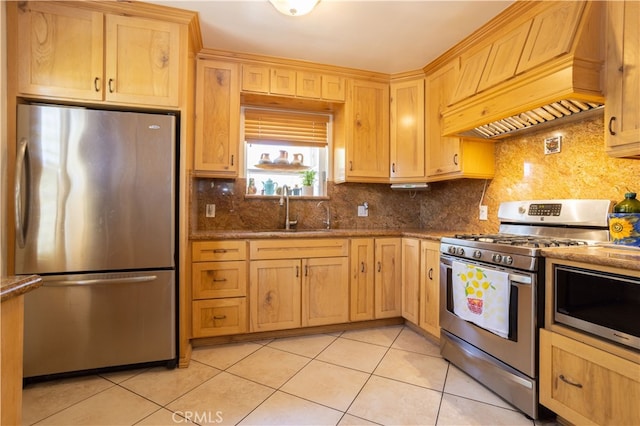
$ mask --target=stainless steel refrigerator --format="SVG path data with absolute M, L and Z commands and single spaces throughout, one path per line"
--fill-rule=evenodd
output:
M 176 116 L 165 114 L 96 110 L 86 108 L 33 104 L 18 106 L 15 206 L 16 225 L 15 270 L 17 274 L 38 274 L 43 276 L 43 287 L 25 295 L 24 378 L 159 361 L 176 365 L 176 287 L 175 280 L 176 160 Z

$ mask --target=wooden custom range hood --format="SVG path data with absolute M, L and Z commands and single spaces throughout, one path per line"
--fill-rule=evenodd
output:
M 451 136 L 455 135 L 499 139 L 541 124 L 568 118 L 579 118 L 586 112 L 599 113 L 604 102 L 601 74 L 604 50 L 602 33 L 604 8 L 601 2 L 565 1 L 517 2 L 511 7 L 517 9 L 518 13 L 507 9 L 504 13 L 513 15 L 511 19 L 461 53 L 459 57 L 460 69 L 456 87 L 449 105 L 442 113 L 444 135 Z

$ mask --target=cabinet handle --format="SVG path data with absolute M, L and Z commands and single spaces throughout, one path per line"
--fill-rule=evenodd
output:
M 225 278 L 217 279 L 215 278 L 214 277 L 213 282 L 225 282 L 228 280 Z
M 94 88 L 96 92 L 98 92 L 100 91 L 100 87 L 99 85 L 100 79 L 99 77 L 95 77 L 94 82 Z
M 214 318 L 212 319 L 217 320 L 221 320 L 226 319 L 226 315 L 216 315 L 212 317 Z
M 213 253 L 227 253 L 227 250 L 225 249 L 215 249 L 214 248 Z
M 582 388 L 583 386 L 582 384 L 574 382 L 571 380 L 566 378 L 565 376 L 561 374 L 559 377 L 562 381 L 572 386 L 574 386 L 578 388 Z
M 361 272 L 364 273 L 365 273 L 365 263 L 363 262 L 361 262 Z
M 294 276 L 299 277 L 299 266 L 296 266 L 296 275 Z
M 616 117 L 614 116 L 612 116 L 609 121 L 608 126 L 609 134 L 613 136 L 617 134 L 616 133 L 613 129 L 613 123 L 616 119 Z
M 458 165 L 458 154 L 454 154 L 453 161 L 455 165 Z
M 378 269 L 377 267 L 378 272 L 381 272 L 381 263 L 379 260 L 377 263 L 378 267 Z
M 306 276 L 310 275 L 308 273 L 309 269 L 308 265 L 305 265 L 305 276 Z
M 349 161 L 349 171 L 353 171 L 353 162 L 351 161 Z
M 428 278 L 431 280 L 433 280 L 433 268 L 430 268 L 428 272 Z
M 234 155 L 231 155 L 231 159 L 230 163 L 232 167 L 234 164 Z
M 392 173 L 395 173 L 396 171 L 395 167 L 395 163 L 392 163 L 392 168 L 391 166 L 392 170 Z
M 114 81 L 113 79 L 109 79 L 108 82 L 108 88 L 110 93 L 113 93 L 114 91 L 112 85 L 113 81 Z

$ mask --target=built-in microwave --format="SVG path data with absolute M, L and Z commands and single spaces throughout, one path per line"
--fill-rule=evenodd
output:
M 562 265 L 554 265 L 554 279 L 555 295 L 554 318 L 555 322 L 569 326 L 614 342 L 640 350 L 640 278 L 614 274 Z

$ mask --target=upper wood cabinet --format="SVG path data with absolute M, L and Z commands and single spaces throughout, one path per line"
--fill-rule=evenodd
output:
M 91 10 L 41 2 L 21 2 L 18 6 L 18 48 L 19 54 L 18 89 L 21 94 L 94 101 L 104 101 L 116 103 L 174 107 L 179 105 L 181 38 L 180 24 L 143 18 L 108 14 Z
M 293 97 L 297 97 L 329 101 L 345 101 L 345 78 L 334 75 L 326 75 L 320 72 L 300 70 L 281 67 L 273 67 L 257 64 L 242 64 L 242 91 Z
M 334 177 L 336 181 L 365 182 L 389 182 L 389 84 L 363 80 L 352 80 L 347 91 L 347 97 L 343 109 L 336 111 L 334 118 L 334 126 L 336 130 L 334 140 Z
M 491 141 L 442 136 L 442 113 L 449 102 L 458 78 L 458 66 L 457 61 L 452 61 L 427 76 L 425 82 L 427 96 L 425 107 L 426 144 L 427 154 L 427 175 L 429 181 L 450 179 L 466 177 L 473 178 L 492 178 L 495 173 L 495 166 L 494 147 Z
M 620 157 L 640 157 L 640 90 L 640 76 L 639 61 L 640 39 L 640 3 L 636 1 L 617 1 L 615 2 L 606 2 L 606 68 L 605 101 L 605 135 L 606 149 L 609 155 Z
M 239 71 L 237 64 L 216 61 L 204 59 L 199 59 L 197 63 L 196 89 L 196 127 L 194 151 L 194 170 L 221 176 L 234 177 L 238 174 L 238 160 L 240 141 L 240 110 Z
M 424 180 L 425 174 L 425 149 L 424 126 L 424 105 L 425 101 L 424 86 L 424 77 L 410 80 L 390 83 L 390 139 L 391 181 L 406 181 L 414 178 Z

